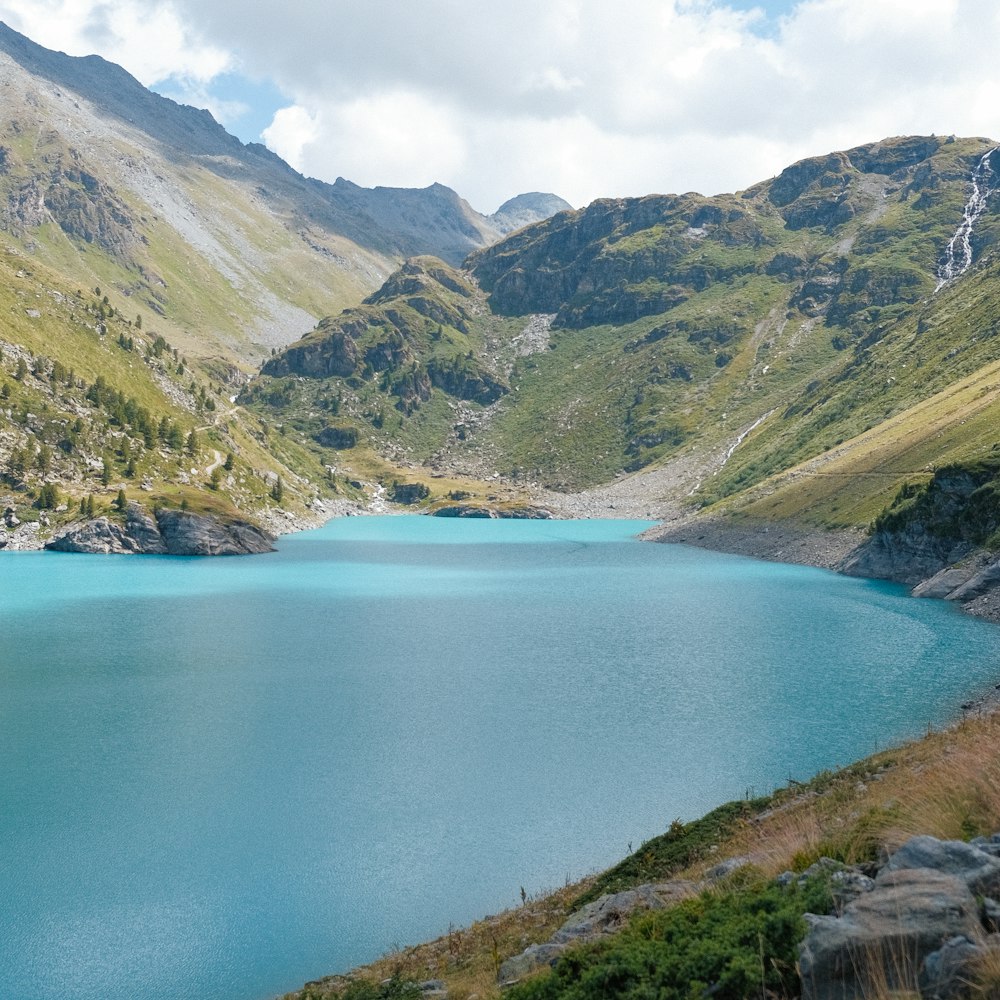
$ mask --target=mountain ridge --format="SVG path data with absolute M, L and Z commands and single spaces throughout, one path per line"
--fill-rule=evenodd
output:
M 135 126 L 169 149 L 202 159 L 220 175 L 232 177 L 234 171 L 254 174 L 258 183 L 269 183 L 286 196 L 296 196 L 307 219 L 330 227 L 368 249 L 391 256 L 405 257 L 428 252 L 458 262 L 471 250 L 498 238 L 503 232 L 444 185 L 435 184 L 423 189 L 379 188 L 365 189 L 341 178 L 333 185 L 301 175 L 261 143 L 244 143 L 227 132 L 207 110 L 194 109 L 148 90 L 124 69 L 98 56 L 72 57 L 43 48 L 0 21 L 0 49 L 30 72 L 75 92 L 129 125 Z M 440 238 L 433 238 L 435 217 L 442 221 Z M 539 216 L 534 212 L 525 221 L 535 221 Z M 409 209 L 409 219 L 400 209 Z

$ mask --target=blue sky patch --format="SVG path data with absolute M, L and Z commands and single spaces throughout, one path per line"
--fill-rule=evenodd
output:
M 253 79 L 236 72 L 230 72 L 215 77 L 208 86 L 196 92 L 187 82 L 171 78 L 152 84 L 151 90 L 179 102 L 201 108 L 207 106 L 217 120 L 230 132 L 246 143 L 262 141 L 261 132 L 271 124 L 276 111 L 291 104 L 292 100 L 269 80 Z

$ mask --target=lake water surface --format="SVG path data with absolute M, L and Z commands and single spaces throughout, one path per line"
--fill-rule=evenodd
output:
M 517 902 L 522 884 L 531 893 L 612 863 L 677 817 L 692 818 L 719 803 L 839 765 L 954 716 L 962 701 L 1000 679 L 1000 631 L 937 602 L 908 599 L 901 589 L 812 570 L 634 541 L 639 522 L 506 522 L 398 517 L 345 519 L 281 541 L 276 554 L 233 560 L 0 553 L 0 997 L 21 1000 L 260 1000 Z

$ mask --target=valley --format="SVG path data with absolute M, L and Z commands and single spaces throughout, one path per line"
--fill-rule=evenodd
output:
M 992 207 L 995 146 L 989 139 L 905 136 L 805 160 L 744 191 L 709 198 L 694 193 L 600 200 L 576 211 L 554 196 L 520 195 L 489 217 L 478 215 L 448 189 L 370 189 L 307 180 L 259 146 L 240 144 L 205 115 L 151 94 L 112 64 L 52 54 L 4 28 L 2 77 L 10 116 L 0 133 L 3 154 L 5 305 L 4 507 L 21 530 L 4 534 L 8 545 L 37 545 L 79 519 L 81 507 L 115 519 L 118 491 L 147 511 L 169 505 L 282 530 L 398 495 L 411 510 L 482 515 L 539 511 L 651 517 L 670 523 L 708 516 L 714 524 L 780 523 L 815 532 L 865 530 L 902 490 L 919 489 L 939 466 L 992 460 L 998 223 Z
M 618 590 L 610 615 L 606 580 L 588 581 L 594 609 L 567 632 L 566 578 L 589 566 L 605 530 L 614 573 L 626 562 L 660 564 L 657 546 L 629 546 L 628 535 L 828 569 L 866 580 L 808 577 L 820 590 L 846 588 L 826 615 L 805 601 L 792 636 L 764 644 L 759 690 L 787 693 L 771 667 L 804 631 L 833 643 L 794 676 L 798 692 L 787 706 L 765 697 L 758 725 L 735 745 L 775 750 L 759 780 L 774 788 L 691 818 L 739 788 L 684 800 L 685 818 L 649 820 L 658 833 L 608 873 L 533 899 L 521 886 L 522 909 L 391 956 L 355 977 L 317 979 L 296 996 L 378 1000 L 496 997 L 502 965 L 551 940 L 601 890 L 694 895 L 696 911 L 721 891 L 725 913 L 778 905 L 774 876 L 838 864 L 841 879 L 884 879 L 888 855 L 912 834 L 983 839 L 976 851 L 996 856 L 995 767 L 975 771 L 996 741 L 989 659 L 968 663 L 986 628 L 935 602 L 917 606 L 874 578 L 1000 622 L 1000 146 L 986 136 L 899 135 L 805 158 L 739 192 L 602 198 L 576 209 L 554 193 L 526 192 L 483 214 L 446 186 L 372 188 L 305 177 L 259 143 L 242 144 L 207 113 L 156 95 L 111 62 L 52 53 L 0 23 L 0 550 L 211 556 L 263 552 L 280 570 L 275 598 L 259 561 L 170 561 L 177 618 L 165 617 L 156 561 L 126 560 L 147 589 L 136 595 L 86 559 L 59 607 L 90 649 L 101 582 L 129 614 L 111 617 L 121 665 L 144 662 L 131 625 L 150 632 L 149 686 L 136 705 L 135 800 L 172 768 L 142 754 L 161 745 L 161 658 L 174 672 L 183 758 L 196 785 L 205 759 L 219 766 L 204 800 L 165 782 L 162 811 L 175 848 L 197 838 L 175 818 L 270 768 L 275 786 L 196 821 L 221 824 L 220 857 L 239 832 L 266 868 L 284 828 L 256 823 L 287 795 L 281 755 L 292 744 L 302 780 L 290 816 L 311 863 L 254 905 L 261 914 L 288 885 L 313 957 L 329 953 L 312 916 L 311 879 L 336 867 L 308 835 L 319 800 L 331 827 L 351 812 L 311 781 L 316 744 L 354 761 L 356 747 L 335 744 L 354 721 L 352 694 L 374 679 L 358 743 L 381 752 L 387 690 L 397 699 L 399 802 L 414 789 L 409 756 L 443 734 L 420 774 L 422 793 L 393 829 L 407 830 L 426 801 L 458 788 L 435 770 L 481 756 L 471 802 L 502 769 L 479 738 L 487 724 L 521 742 L 550 730 L 550 707 L 574 691 L 596 714 L 571 713 L 559 726 L 601 729 L 622 651 L 636 649 L 613 745 L 657 683 L 665 693 L 645 741 L 659 746 L 664 719 L 705 717 L 710 695 L 687 697 L 732 652 L 753 644 L 799 598 L 794 586 L 765 610 L 745 605 L 761 565 L 675 548 L 679 581 Z M 46 559 L 29 555 L 10 559 L 41 609 L 22 606 L 7 648 L 42 632 L 50 645 L 28 672 L 10 651 L 23 765 L 44 786 L 47 730 L 33 743 L 34 680 L 53 663 L 112 720 L 123 674 L 93 688 L 47 618 Z M 590 999 L 574 977 L 628 975 L 642 936 L 674 933 L 658 916 L 535 979 L 510 974 L 517 1000 Z M 415 543 L 407 532 L 445 532 L 431 517 L 491 520 L 602 519 L 602 525 L 565 525 L 517 570 L 542 596 L 513 592 L 499 630 L 497 595 L 515 574 L 484 574 L 531 525 L 481 524 L 482 541 Z M 783 726 L 812 698 L 811 736 L 828 724 L 849 670 L 870 732 L 842 746 L 846 760 L 867 753 L 895 711 L 892 739 L 913 736 L 928 703 L 926 739 L 843 768 L 826 752 L 862 724 L 846 717 L 801 755 Z M 744 956 L 734 995 L 797 996 L 791 931 L 765 956 L 762 930 Z M 672 679 L 670 614 L 705 625 L 708 605 L 719 623 L 703 629 L 711 656 L 683 682 Z M 490 663 L 499 686 L 470 701 L 483 719 L 457 754 L 448 741 L 469 662 Z M 629 812 L 641 786 L 649 813 L 663 809 L 659 775 L 675 765 L 632 745 L 633 786 L 596 824 Z M 525 757 L 530 793 L 554 799 L 564 792 L 558 740 L 538 781 Z M 539 668 L 520 680 L 521 709 L 507 719 L 508 645 Z M 290 621 L 303 649 L 288 660 L 316 697 L 302 705 L 287 680 L 283 631 Z M 698 604 L 687 585 L 705 564 L 725 566 L 723 590 Z M 734 748 L 709 728 L 694 774 L 716 753 L 715 773 L 728 776 Z M 402 526 L 345 527 L 338 515 L 423 514 Z M 719 687 L 742 719 L 744 663 L 734 660 Z M 346 963 L 372 953 L 391 901 L 376 907 L 364 948 L 334 952 Z M 47 692 L 51 732 L 74 732 L 61 691 Z M 433 886 L 443 912 L 454 876 L 447 848 Z M 436 845 L 464 829 L 460 809 L 448 824 L 430 810 Z M 377 785 L 384 761 L 376 755 L 346 795 Z M 886 612 L 884 640 L 865 631 L 867 600 Z M 491 830 L 509 829 L 520 804 L 499 798 Z M 370 863 L 368 833 L 383 821 L 374 810 L 351 877 Z M 927 666 L 918 688 L 897 675 L 904 659 Z M 976 918 L 995 942 L 997 915 L 978 897 Z M 955 636 L 948 671 L 934 642 L 939 628 Z M 835 769 L 776 787 L 794 766 Z M 545 670 L 560 656 L 566 681 L 545 689 Z M 413 927 L 429 934 L 415 875 Z M 735 610 L 745 617 L 735 639 L 718 641 Z M 356 670 L 344 692 L 324 686 L 340 670 Z M 521 626 L 535 614 L 552 654 Z M 246 958 L 274 976 L 249 934 Z M 323 536 L 274 540 L 329 521 Z M 215 758 L 217 728 L 239 753 Z M 586 792 L 601 769 L 596 758 L 577 783 Z M 205 856 L 198 889 L 214 877 L 215 857 Z M 401 884 L 416 847 L 399 848 Z M 387 689 L 379 683 L 384 666 L 403 667 Z M 900 638 L 900 620 L 931 621 Z M 275 751 L 260 765 L 257 731 Z M 538 823 L 519 813 L 526 844 Z M 339 883 L 331 881 L 322 906 L 334 907 Z M 870 644 L 888 656 L 864 668 Z M 129 812 L 142 842 L 143 811 Z M 472 598 L 458 619 L 448 604 Z

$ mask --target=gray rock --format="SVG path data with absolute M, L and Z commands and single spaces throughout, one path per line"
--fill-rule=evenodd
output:
M 964 567 L 949 567 L 944 569 L 920 583 L 913 589 L 912 596 L 917 597 L 936 599 L 946 599 L 959 587 L 967 583 L 976 573 L 975 567 L 970 566 Z
M 969 983 L 976 965 L 985 956 L 987 949 L 963 936 L 955 936 L 944 943 L 942 947 L 926 956 L 919 978 L 920 993 L 927 1000 L 955 1000 L 969 995 Z
M 792 873 L 785 873 L 792 878 L 779 877 L 779 884 L 787 885 L 796 880 L 800 886 L 817 875 L 829 874 L 831 892 L 834 899 L 835 911 L 842 912 L 847 905 L 860 896 L 875 889 L 875 881 L 856 867 L 847 865 L 827 857 L 822 857 L 797 877 Z
M 957 936 L 973 938 L 981 929 L 977 904 L 963 877 L 919 867 L 880 873 L 874 889 L 849 903 L 840 917 L 807 915 L 810 931 L 800 946 L 799 960 L 803 1000 L 843 1000 L 848 997 L 875 996 L 880 990 L 914 989 L 924 957 L 941 947 L 942 942 Z
M 618 931 L 635 912 L 660 909 L 693 895 L 700 887 L 695 883 L 682 880 L 675 880 L 666 883 L 641 885 L 637 888 L 603 896 L 573 913 L 548 942 L 530 946 L 523 952 L 502 963 L 497 977 L 501 986 L 510 986 L 532 971 L 544 965 L 551 965 L 571 946 L 595 940 Z
M 508 959 L 501 964 L 498 975 L 498 980 L 501 987 L 508 987 L 513 985 L 535 970 L 547 965 L 553 965 L 565 951 L 568 945 L 551 942 L 532 946 L 520 954 Z
M 137 551 L 148 554 L 161 554 L 167 551 L 160 532 L 154 519 L 138 504 L 131 501 L 126 508 L 125 524 L 127 533 L 138 545 Z
M 754 860 L 748 855 L 728 858 L 714 866 L 707 871 L 705 876 L 708 881 L 717 881 L 725 878 L 737 871 L 752 864 Z
M 990 897 L 985 897 L 982 904 L 983 920 L 984 926 L 991 932 L 995 933 L 1000 932 L 1000 902 Z
M 73 527 L 45 544 L 45 548 L 54 551 L 73 553 L 102 554 L 120 554 L 137 553 L 142 551 L 137 542 L 131 538 L 124 527 L 103 516 Z
M 563 944 L 573 941 L 592 940 L 603 935 L 616 932 L 638 911 L 662 909 L 669 904 L 692 894 L 696 888 L 694 883 L 679 881 L 657 885 L 645 884 L 634 889 L 603 896 L 588 904 L 572 915 L 553 936 L 552 941 Z
M 983 837 L 977 837 L 969 841 L 970 845 L 994 857 L 1000 857 L 1000 839 L 996 834 L 989 838 Z
M 877 533 L 848 556 L 838 569 L 847 575 L 891 580 L 913 586 L 933 577 L 968 555 L 973 548 L 972 543 L 952 541 L 938 537 L 920 523 L 914 523 L 895 533 Z
M 970 844 L 960 841 L 942 841 L 930 836 L 919 836 L 911 839 L 894 854 L 877 877 L 876 884 L 881 885 L 884 880 L 899 872 L 912 869 L 930 869 L 958 877 L 966 884 L 970 891 L 978 895 L 994 895 L 1000 893 L 1000 860 Z
M 168 553 L 174 555 L 227 555 L 256 554 L 273 551 L 273 537 L 257 527 L 246 522 L 224 522 L 212 517 L 179 510 L 161 510 L 156 516 L 158 528 Z
M 948 599 L 964 602 L 972 600 L 1000 586 L 1000 561 L 995 561 L 975 574 L 966 582 L 959 586 L 948 595 Z
M 110 554 L 232 555 L 272 552 L 272 537 L 255 526 L 245 522 L 225 522 L 213 517 L 181 511 L 159 511 L 155 520 L 136 503 L 129 503 L 123 525 L 103 516 L 75 526 L 46 544 L 47 549 L 64 552 Z

